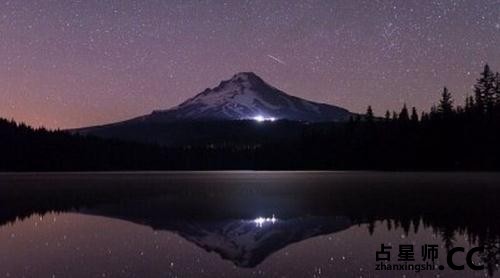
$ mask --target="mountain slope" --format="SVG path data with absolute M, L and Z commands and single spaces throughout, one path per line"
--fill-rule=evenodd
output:
M 171 109 L 155 111 L 151 114 L 141 117 L 135 120 L 171 121 L 176 120 L 231 120 L 252 119 L 260 117 L 264 119 L 285 119 L 295 121 L 313 122 L 328 121 L 346 121 L 352 114 L 347 110 L 336 106 L 318 103 L 310 101 L 289 95 L 269 85 L 252 72 L 243 72 L 235 75 L 230 79 L 222 82 L 216 87 L 212 89 L 207 89 L 194 97 Z
M 298 138 L 301 130 L 296 128 L 304 123 L 344 121 L 348 120 L 353 114 L 347 110 L 336 106 L 318 103 L 310 101 L 289 95 L 269 85 L 251 71 L 235 74 L 231 79 L 222 82 L 216 87 L 212 89 L 207 89 L 177 106 L 166 110 L 158 110 L 153 113 L 122 122 L 72 130 L 74 133 L 97 135 L 96 136 L 167 145 L 228 142 L 228 138 L 236 142 L 249 141 L 245 138 L 259 138 L 259 142 L 278 142 L 285 139 Z M 253 126 L 254 120 L 260 121 L 273 120 L 282 120 L 290 122 L 276 125 Z

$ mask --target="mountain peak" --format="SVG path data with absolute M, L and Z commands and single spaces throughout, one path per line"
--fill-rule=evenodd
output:
M 235 74 L 230 78 L 232 79 L 226 80 L 221 82 L 218 87 L 219 87 L 230 84 L 245 87 L 249 88 L 250 87 L 256 87 L 269 86 L 263 79 L 253 72 L 240 72 L 236 74 Z M 215 91 L 218 88 L 214 88 Z
M 242 77 L 240 78 L 245 78 L 258 77 L 258 75 L 253 72 L 240 72 L 235 74 L 234 74 L 232 78 L 233 79 L 238 78 Z
M 138 137 L 144 137 L 140 141 L 152 142 L 152 138 L 146 136 L 150 133 L 165 134 L 159 124 L 166 124 L 176 122 L 204 122 L 214 120 L 218 121 L 251 120 L 258 122 L 265 122 L 277 120 L 285 120 L 303 122 L 325 122 L 346 121 L 354 115 L 347 110 L 336 106 L 311 101 L 287 94 L 267 83 L 253 72 L 241 72 L 233 75 L 230 79 L 223 81 L 216 87 L 206 89 L 175 107 L 164 110 L 156 110 L 149 114 L 125 121 L 98 127 L 83 129 L 79 130 L 87 134 L 97 133 L 104 134 L 108 132 L 112 133 L 116 130 L 133 131 L 138 126 L 148 127 L 150 123 L 158 126 L 158 130 L 154 128 Z M 175 130 L 171 136 L 167 136 L 171 142 L 177 142 Z M 181 126 L 178 131 L 182 134 Z
M 289 95 L 267 83 L 254 72 L 240 72 L 233 75 L 230 79 L 223 81 L 216 87 L 207 89 L 170 110 L 155 111 L 154 115 L 162 119 L 181 120 L 231 120 L 254 119 L 284 119 L 296 121 L 314 122 L 323 121 L 345 121 L 351 116 L 350 112 L 342 108 L 330 105 L 313 102 L 304 99 Z
M 263 81 L 258 75 L 253 72 L 240 72 L 236 74 L 230 79 L 233 81 L 254 81 L 258 80 L 259 81 Z
M 311 122 L 332 121 L 346 121 L 352 114 L 347 110 L 336 106 L 314 102 L 290 95 L 270 85 L 253 72 L 240 72 L 233 75 L 230 79 L 222 81 L 219 85 L 213 88 L 208 88 L 177 106 L 167 110 L 154 111 L 152 115 L 155 121 L 194 120 L 238 120 L 253 119 L 259 121 L 263 119 L 285 119 L 295 121 Z

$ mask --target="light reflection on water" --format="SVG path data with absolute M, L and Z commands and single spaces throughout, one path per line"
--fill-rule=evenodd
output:
M 276 219 L 273 213 L 272 217 L 258 217 L 252 221 L 256 224 L 257 227 L 261 227 L 265 224 L 273 224 L 277 222 L 278 221 L 277 217 Z

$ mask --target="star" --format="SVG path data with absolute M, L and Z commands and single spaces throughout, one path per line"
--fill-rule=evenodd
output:
M 124 120 L 171 107 L 242 71 L 252 71 L 272 85 L 292 95 L 343 107 L 351 111 L 363 113 L 370 104 L 376 114 L 399 109 L 403 101 L 423 111 L 428 110 L 443 85 L 447 85 L 458 101 L 471 93 L 471 87 L 486 62 L 497 72 L 500 68 L 499 44 L 498 0 L 471 1 L 400 1 L 396 5 L 390 1 L 289 1 L 281 0 L 259 1 L 152 1 L 147 4 L 132 0 L 116 2 L 95 0 L 40 3 L 36 0 L 16 1 L 0 1 L 0 117 L 53 128 L 74 128 Z

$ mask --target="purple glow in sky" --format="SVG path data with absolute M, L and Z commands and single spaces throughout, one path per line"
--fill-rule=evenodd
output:
M 216 86 L 221 80 L 230 78 L 236 72 L 253 71 L 270 84 L 290 94 L 316 101 L 338 105 L 355 112 L 363 112 L 370 103 L 381 116 L 386 109 L 399 109 L 404 102 L 427 110 L 438 98 L 443 86 L 447 85 L 459 104 L 467 93 L 472 94 L 471 86 L 486 62 L 496 71 L 500 70 L 500 0 L 367 1 L 168 1 L 160 0 L 142 1 L 120 0 L 113 1 L 83 0 L 39 1 L 0 1 L 0 117 L 12 118 L 37 126 L 42 125 L 53 128 L 77 127 L 118 121 L 173 106 L 209 87 Z

